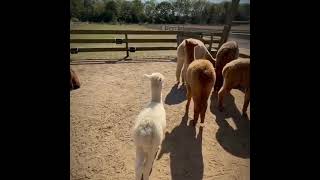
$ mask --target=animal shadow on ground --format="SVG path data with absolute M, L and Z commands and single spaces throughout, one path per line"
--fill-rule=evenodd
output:
M 250 121 L 247 116 L 242 116 L 241 112 L 238 109 L 235 104 L 234 97 L 229 93 L 225 96 L 223 104 L 224 104 L 224 109 L 221 113 L 217 107 L 217 93 L 213 93 L 211 96 L 211 102 L 210 109 L 212 113 L 216 116 L 216 123 L 218 124 L 219 128 L 216 134 L 216 138 L 219 143 L 226 151 L 235 156 L 243 158 L 250 158 Z M 231 117 L 236 127 L 237 128 L 233 129 L 226 120 L 226 119 Z
M 176 104 L 178 104 L 186 100 L 186 90 L 184 85 L 180 85 L 179 89 L 178 87 L 179 85 L 177 82 L 172 88 L 170 92 L 167 95 L 165 99 L 165 104 L 171 105 Z
M 186 114 L 182 119 L 181 123 L 173 129 L 171 133 L 166 132 L 165 138 L 162 143 L 162 147 L 158 156 L 158 159 L 160 159 L 164 153 L 170 153 L 170 164 L 171 174 L 172 180 L 201 180 L 203 177 L 203 167 L 202 144 L 202 137 L 203 127 L 200 127 L 198 135 L 196 137 L 196 128 L 191 125 L 187 125 L 188 120 L 188 116 Z

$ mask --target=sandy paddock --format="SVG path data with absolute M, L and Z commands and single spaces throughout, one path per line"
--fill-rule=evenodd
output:
M 144 73 L 161 72 L 166 78 L 163 91 L 163 97 L 167 118 L 166 136 L 160 154 L 154 164 L 151 179 L 194 180 L 206 179 L 211 180 L 229 180 L 233 179 L 242 180 L 250 179 L 249 171 L 250 167 L 250 104 L 248 108 L 249 118 L 241 117 L 240 113 L 242 108 L 244 95 L 240 90 L 232 90 L 230 95 L 225 98 L 225 111 L 221 113 L 216 109 L 217 96 L 213 94 L 210 99 L 205 122 L 202 129 L 198 123 L 196 128 L 187 125 L 187 120 L 192 120 L 193 114 L 193 103 L 191 103 L 189 117 L 184 116 L 186 101 L 185 90 L 179 86 L 175 86 L 175 74 L 176 62 L 161 60 L 157 62 L 136 60 L 119 63 L 112 63 L 71 65 L 79 76 L 81 83 L 81 88 L 71 92 L 70 99 L 71 137 L 71 180 L 85 179 L 104 180 L 134 180 L 134 171 L 135 149 L 131 135 L 131 129 L 138 113 L 150 101 L 150 81 L 143 77 Z

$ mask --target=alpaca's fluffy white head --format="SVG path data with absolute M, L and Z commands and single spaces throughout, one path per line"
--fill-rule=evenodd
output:
M 148 78 L 152 81 L 161 82 L 163 82 L 164 78 L 164 77 L 161 73 L 155 72 L 157 73 L 152 73 L 151 75 L 145 74 L 143 75 Z
M 162 88 L 162 86 L 164 82 L 164 77 L 161 73 L 157 73 L 158 72 L 154 73 L 150 74 L 152 75 L 144 74 L 144 76 L 151 80 L 151 85 L 154 87 Z

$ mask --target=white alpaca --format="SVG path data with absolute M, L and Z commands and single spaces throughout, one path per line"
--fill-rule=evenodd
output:
M 133 130 L 133 134 L 134 142 L 136 146 L 136 165 L 135 163 L 136 180 L 141 180 L 143 176 L 143 180 L 148 180 L 151 172 L 152 166 L 158 150 L 164 137 L 166 125 L 166 116 L 165 111 L 162 100 L 162 87 L 164 79 L 163 75 L 159 73 L 153 73 L 150 75 L 143 75 L 151 79 L 151 93 L 152 97 L 151 101 L 146 108 L 141 111 L 136 120 Z
M 215 67 L 215 60 L 207 49 L 203 42 L 197 39 L 189 38 L 190 39 L 185 39 L 177 48 L 177 60 L 176 75 L 176 79 L 179 84 L 180 80 L 180 74 L 182 77 L 182 83 L 185 83 L 185 79 L 186 73 L 188 67 L 191 62 L 189 62 L 187 61 L 188 55 L 186 51 L 186 47 L 188 42 L 194 45 L 194 57 L 190 57 L 190 58 L 199 59 L 205 59 L 209 60 Z M 181 68 L 182 70 L 182 76 L 181 73 Z

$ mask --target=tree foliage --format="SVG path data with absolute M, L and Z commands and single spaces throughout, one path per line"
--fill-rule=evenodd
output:
M 181 23 L 204 24 L 224 24 L 227 12 L 231 4 L 230 2 L 214 3 L 207 0 L 169 0 L 160 2 L 156 0 L 130 0 L 132 1 L 124 0 L 70 0 L 70 13 L 71 19 L 78 19 L 81 21 L 125 23 Z M 250 19 L 250 4 L 240 4 L 233 20 L 246 21 Z

